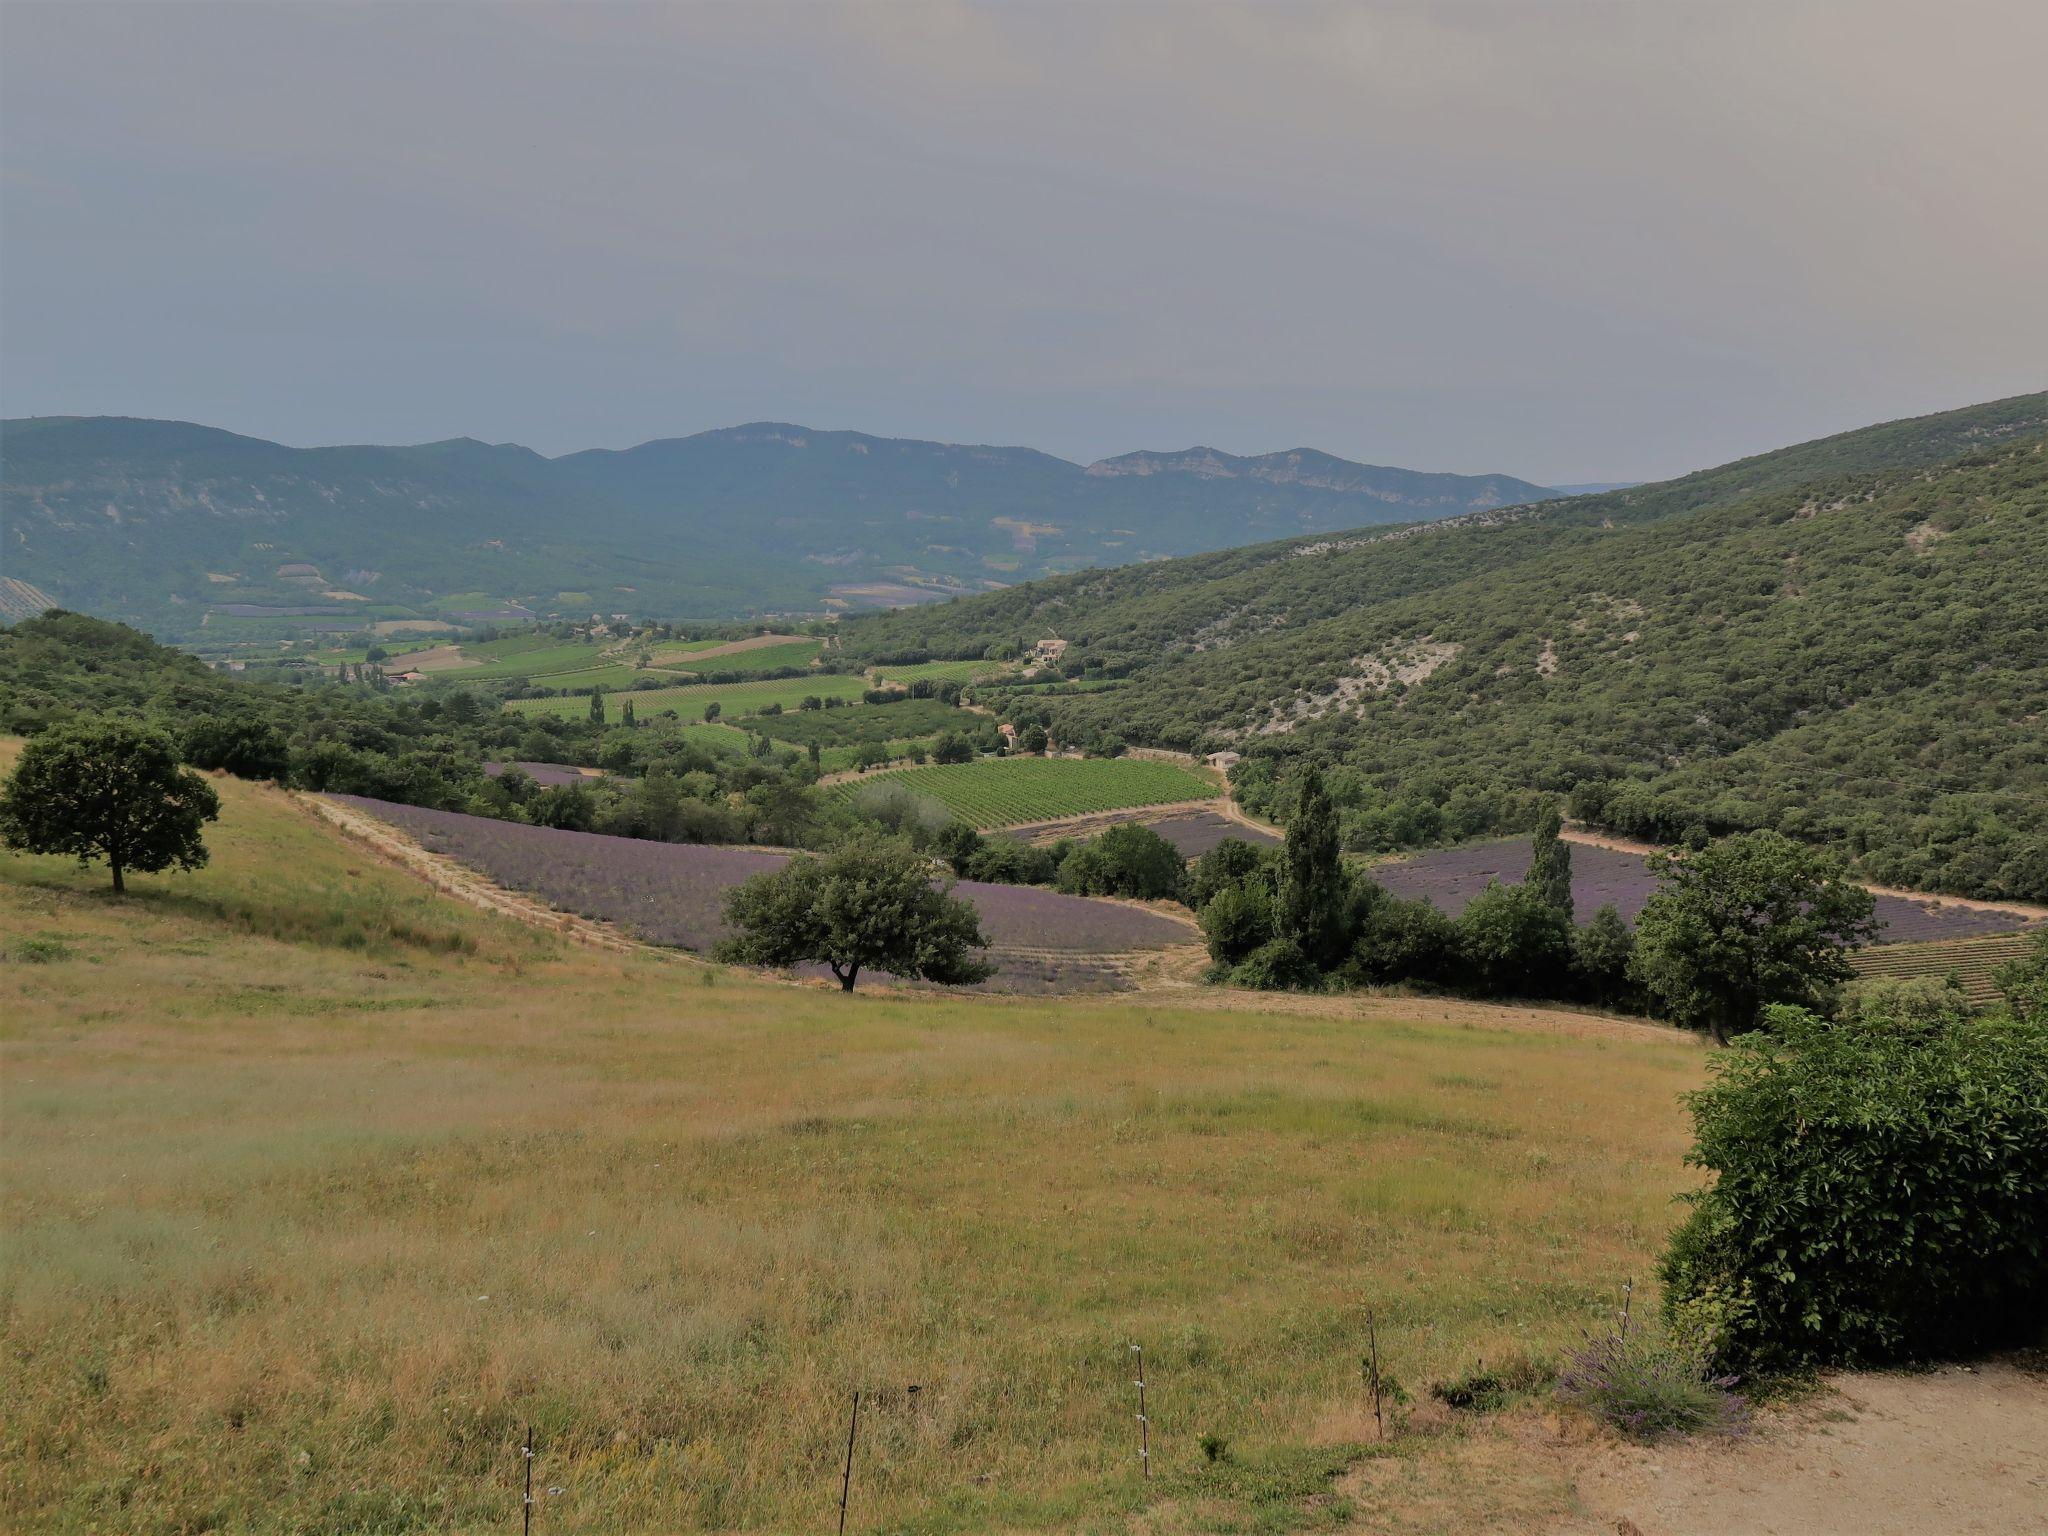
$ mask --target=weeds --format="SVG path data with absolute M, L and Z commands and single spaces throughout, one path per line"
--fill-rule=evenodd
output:
M 1631 1333 L 1626 1326 L 1591 1340 L 1569 1361 L 1557 1384 L 1558 1395 L 1632 1439 L 1649 1442 L 1674 1434 L 1740 1434 L 1748 1427 L 1748 1405 L 1731 1391 L 1735 1377 L 1708 1377 L 1696 1355 L 1659 1333 L 1638 1329 Z

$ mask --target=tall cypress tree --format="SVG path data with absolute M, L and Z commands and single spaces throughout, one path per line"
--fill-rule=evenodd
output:
M 1349 942 L 1349 879 L 1342 865 L 1336 813 L 1322 785 L 1319 771 L 1311 766 L 1305 771 L 1281 852 L 1275 916 L 1276 935 L 1294 940 L 1311 963 L 1326 969 L 1340 962 Z
M 1572 874 L 1570 846 L 1561 839 L 1562 816 L 1555 806 L 1547 806 L 1539 819 L 1533 838 L 1532 860 L 1525 883 L 1528 889 L 1546 904 L 1561 912 L 1568 922 L 1573 918 Z
M 606 716 L 604 698 L 605 691 L 601 685 L 593 688 L 590 701 L 589 718 L 591 723 L 602 726 L 605 722 Z

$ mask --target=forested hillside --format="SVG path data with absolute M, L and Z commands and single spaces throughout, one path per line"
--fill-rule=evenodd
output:
M 1200 449 L 1177 455 L 1131 455 L 1086 468 L 1033 450 L 917 442 L 767 423 L 550 460 L 522 447 L 461 440 L 410 447 L 293 448 L 186 423 L 109 418 L 36 418 L 0 424 L 5 569 L 67 607 L 138 624 L 165 639 L 220 641 L 283 629 L 348 629 L 407 619 L 470 621 L 476 615 L 588 617 L 594 611 L 664 619 L 846 610 L 933 599 L 1063 570 L 1189 553 L 1282 534 L 1452 515 L 1552 494 L 1514 477 L 1436 474 L 1355 464 L 1305 450 L 1242 460 Z
M 1520 827 L 1539 797 L 1569 795 L 1575 812 L 1600 825 L 1657 839 L 1767 825 L 1842 849 L 1867 879 L 2010 898 L 2048 897 L 2048 707 L 2048 396 L 2031 396 L 1829 439 L 1675 481 L 1420 529 L 1282 544 L 1032 585 L 971 602 L 850 623 L 844 644 L 854 653 L 958 655 L 1060 636 L 1066 673 L 1110 685 L 1035 701 L 1058 735 L 1244 753 L 1237 777 L 1251 804 L 1284 814 L 1290 765 L 1306 757 L 1334 766 L 1350 846 L 1377 850 Z

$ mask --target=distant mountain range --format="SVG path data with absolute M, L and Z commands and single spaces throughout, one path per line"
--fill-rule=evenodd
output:
M 67 605 L 183 639 L 293 627 L 352 628 L 372 621 L 615 612 L 671 618 L 849 610 L 966 594 L 1083 567 L 1124 564 L 1306 533 L 1445 517 L 1549 498 L 1558 492 L 1510 476 L 1440 474 L 1354 463 L 1308 449 L 1244 458 L 1206 448 L 1129 454 L 1084 466 L 1025 448 L 956 445 L 762 423 L 551 459 L 524 448 L 465 439 L 408 447 L 354 446 L 298 449 L 189 423 L 113 417 L 49 417 L 0 422 L 0 568 Z

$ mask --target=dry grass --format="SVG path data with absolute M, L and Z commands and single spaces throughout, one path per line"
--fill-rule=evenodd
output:
M 835 993 L 778 987 L 689 962 L 593 953 L 437 897 L 273 793 L 229 782 L 213 867 L 197 876 L 142 878 L 124 903 L 60 862 L 0 855 L 8 1369 L 0 1383 L 0 1519 L 14 1530 L 503 1531 L 515 1520 L 518 1427 L 530 1418 L 543 1446 L 541 1532 L 829 1527 L 849 1389 L 871 1390 L 855 1484 L 855 1529 L 1256 1529 L 1340 1518 L 1330 1481 L 1357 1432 L 1361 1306 L 1376 1306 L 1389 1363 L 1412 1384 L 1515 1349 L 1559 1351 L 1659 1243 L 1685 1179 L 1677 1093 L 1699 1080 L 1697 1046 L 1312 1016 Z M 1137 1483 L 1126 1344 L 1147 1345 L 1158 1481 Z M 1227 1436 L 1234 1458 L 1205 1464 L 1203 1434 Z

